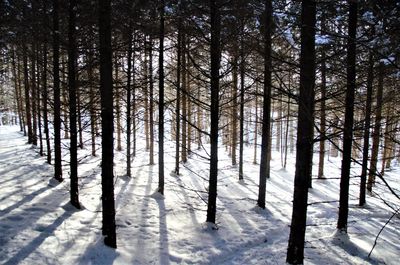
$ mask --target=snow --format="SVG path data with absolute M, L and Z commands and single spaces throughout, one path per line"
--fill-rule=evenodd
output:
M 116 203 L 117 243 L 119 247 L 115 250 L 104 246 L 101 231 L 101 214 L 99 157 L 85 157 L 91 150 L 80 150 L 83 164 L 79 167 L 80 185 L 80 201 L 84 208 L 76 211 L 69 203 L 68 167 L 64 164 L 64 182 L 60 184 L 52 179 L 52 166 L 45 163 L 45 159 L 37 154 L 37 148 L 28 145 L 16 126 L 0 126 L 0 264 L 220 264 L 285 264 L 285 260 L 291 215 L 295 155 L 290 155 L 287 168 L 282 170 L 278 152 L 273 152 L 271 161 L 272 175 L 267 184 L 266 210 L 255 207 L 258 188 L 258 166 L 252 163 L 252 145 L 245 146 L 245 180 L 239 183 L 237 168 L 230 165 L 230 159 L 221 146 L 220 154 L 217 208 L 217 227 L 205 222 L 208 179 L 208 162 L 192 154 L 188 162 L 181 166 L 181 175 L 169 174 L 174 166 L 174 143 L 166 142 L 166 183 L 164 196 L 156 192 L 158 181 L 158 165 L 148 165 L 148 152 L 140 148 L 133 164 L 133 178 L 125 176 L 124 152 L 116 152 L 115 163 L 116 182 L 115 193 Z M 358 207 L 358 178 L 352 178 L 350 189 L 350 201 L 348 234 L 337 232 L 336 226 L 339 190 L 340 158 L 326 158 L 326 180 L 314 180 L 312 189 L 310 189 L 305 254 L 305 264 L 398 264 L 400 257 L 400 218 L 395 216 L 382 233 L 369 260 L 367 256 L 380 229 L 394 212 L 376 196 L 367 196 L 367 207 Z M 378 179 L 375 189 L 378 194 L 391 202 L 391 206 L 397 209 L 400 205 Z M 399 191 L 399 170 L 398 166 L 385 175 L 389 183 Z M 353 174 L 357 175 L 360 169 L 354 165 Z M 139 146 L 145 142 L 139 138 Z

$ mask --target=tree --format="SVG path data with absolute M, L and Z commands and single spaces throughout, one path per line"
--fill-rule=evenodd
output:
M 77 97 L 76 76 L 76 62 L 77 58 L 76 37 L 76 14 L 77 4 L 76 0 L 69 0 L 69 10 L 68 43 L 68 77 L 69 97 L 70 137 L 70 200 L 72 205 L 78 209 L 82 208 L 80 206 L 78 192 L 78 171 L 77 148 L 78 145 L 77 140 L 77 112 L 76 108 L 77 100 L 76 95 Z
M 368 164 L 369 142 L 370 135 L 371 115 L 372 101 L 374 70 L 374 57 L 372 52 L 369 52 L 368 65 L 367 82 L 366 87 L 367 85 L 367 96 L 365 110 L 365 115 L 363 141 L 362 169 L 361 175 L 360 188 L 360 192 L 359 205 L 361 206 L 365 205 L 366 199 L 366 183 Z
M 59 182 L 63 181 L 62 173 L 61 156 L 61 113 L 60 90 L 59 64 L 59 56 L 60 44 L 59 37 L 60 39 L 59 24 L 59 15 L 58 17 L 59 9 L 59 0 L 53 0 L 53 76 L 54 110 L 54 160 L 54 170 L 55 168 L 54 176 Z
M 215 224 L 216 218 L 216 208 L 217 188 L 218 166 L 218 137 L 219 115 L 219 80 L 220 58 L 221 54 L 220 45 L 221 19 L 220 10 L 220 4 L 218 0 L 210 0 L 209 5 L 210 5 L 211 43 L 210 47 L 211 65 L 210 78 L 211 76 L 211 104 L 210 113 L 211 117 L 210 140 L 211 149 L 210 152 L 210 165 L 209 188 L 208 194 L 207 215 L 206 221 Z
M 345 119 L 344 128 L 343 151 L 341 170 L 340 193 L 339 210 L 339 214 L 337 228 L 342 231 L 347 232 L 348 207 L 349 187 L 351 161 L 351 157 L 353 134 L 353 124 L 354 116 L 353 118 L 354 106 L 354 96 L 356 84 L 356 40 L 357 18 L 357 0 L 349 0 L 348 38 L 347 43 L 347 79 Z
M 158 145 L 158 149 L 159 153 L 158 155 L 159 159 L 158 163 L 159 169 L 159 177 L 158 192 L 164 195 L 164 23 L 165 1 L 161 0 L 159 10 L 160 15 L 159 42 L 159 102 L 159 122 Z
M 315 74 L 315 33 L 316 11 L 316 2 L 312 0 L 303 0 L 301 7 L 301 44 L 300 67 L 300 92 L 298 100 L 298 124 L 296 148 L 296 158 L 292 215 L 290 232 L 287 255 L 286 261 L 291 264 L 302 264 L 304 257 L 304 243 L 306 224 L 308 190 L 310 179 L 313 140 L 314 98 Z
M 270 143 L 271 134 L 270 136 L 271 126 L 271 96 L 272 84 L 271 80 L 272 66 L 271 50 L 272 20 L 272 0 L 265 0 L 265 15 L 264 42 L 264 80 L 263 103 L 262 131 L 261 155 L 260 160 L 259 187 L 257 205 L 262 208 L 265 208 L 266 179 L 269 178 L 270 170 L 270 163 L 268 157 L 268 153 L 270 149 Z
M 113 120 L 113 95 L 112 72 L 112 58 L 111 35 L 111 0 L 99 0 L 99 11 L 98 15 L 99 23 L 99 37 L 100 59 L 100 78 L 102 133 L 102 200 L 103 212 L 102 210 L 103 221 L 102 232 L 105 237 L 104 242 L 108 247 L 117 248 L 115 217 L 113 164 L 114 152 L 113 133 L 114 129 Z

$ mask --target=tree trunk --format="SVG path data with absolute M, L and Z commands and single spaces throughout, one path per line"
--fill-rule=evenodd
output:
M 372 146 L 372 150 L 370 164 L 370 169 L 368 177 L 367 188 L 368 192 L 372 192 L 372 187 L 375 182 L 375 176 L 377 173 L 377 164 L 379 148 L 380 136 L 380 132 L 382 117 L 382 109 L 383 101 L 382 103 L 383 95 L 383 84 L 384 66 L 382 62 L 380 62 L 378 70 L 378 82 L 377 93 L 376 110 L 376 114 L 374 128 L 372 135 L 373 141 Z
M 132 89 L 131 88 L 132 66 L 132 58 L 133 52 L 132 48 L 133 42 L 132 37 L 133 39 L 132 33 L 133 35 L 132 29 L 133 28 L 131 20 L 129 23 L 129 27 L 127 35 L 128 42 L 127 61 L 127 82 L 126 91 L 127 95 L 126 116 L 127 122 L 126 120 L 127 132 L 126 131 L 127 142 L 126 140 L 127 148 L 126 152 L 127 158 L 127 176 L 131 178 L 131 134 L 132 136 L 131 127 L 131 119 L 132 115 L 131 108 L 132 103 L 131 100 Z
M 368 61 L 367 84 L 367 95 L 365 111 L 364 131 L 363 138 L 363 147 L 362 170 L 361 175 L 360 192 L 359 205 L 361 206 L 365 205 L 366 199 L 366 182 L 368 166 L 369 141 L 370 136 L 371 116 L 372 100 L 374 72 L 374 63 L 373 54 L 374 53 L 370 52 Z
M 42 156 L 44 155 L 43 145 L 42 124 L 41 102 L 42 98 L 41 79 L 41 75 L 40 59 L 39 59 L 41 55 L 39 51 L 39 48 L 37 48 L 36 55 L 35 59 L 37 64 L 37 77 L 35 81 L 36 82 L 37 92 L 37 99 L 36 97 L 37 103 L 37 125 L 38 129 L 39 149 L 39 155 Z
M 181 141 L 182 145 L 181 152 L 182 162 L 185 163 L 187 162 L 187 70 L 186 49 L 186 38 L 185 34 L 183 34 L 182 39 L 182 91 L 182 132 Z
M 311 164 L 313 140 L 314 101 L 315 71 L 315 34 L 316 12 L 316 2 L 312 0 L 302 0 L 301 21 L 302 21 L 301 34 L 300 76 L 300 91 L 299 100 L 297 137 L 296 150 L 296 159 L 293 202 L 291 227 L 288 245 L 287 257 L 286 261 L 290 264 L 302 264 L 304 259 L 304 243 L 306 227 L 307 206 L 308 194 L 309 178 L 311 170 Z
M 259 120 L 258 115 L 258 82 L 255 83 L 256 88 L 255 105 L 255 120 L 254 137 L 254 147 L 253 160 L 253 164 L 257 164 L 257 158 L 258 140 L 258 124 Z
M 216 208 L 217 188 L 218 166 L 218 137 L 219 115 L 219 75 L 221 51 L 220 48 L 220 37 L 221 25 L 220 4 L 218 0 L 210 0 L 211 36 L 211 44 L 210 48 L 211 58 L 211 105 L 210 114 L 211 118 L 210 141 L 211 148 L 210 153 L 210 166 L 209 189 L 208 193 L 207 216 L 206 221 L 215 224 L 216 218 Z
M 23 58 L 24 78 L 25 98 L 26 121 L 28 129 L 28 144 L 32 144 L 33 142 L 32 120 L 31 111 L 31 105 L 30 101 L 31 99 L 29 83 L 28 67 L 27 50 L 26 45 L 24 45 L 23 48 Z
M 77 49 L 76 44 L 76 14 L 77 4 L 76 0 L 69 0 L 69 10 L 68 45 L 68 76 L 69 98 L 69 105 L 70 127 L 70 201 L 72 205 L 78 209 L 80 209 L 79 197 L 78 190 L 78 171 L 77 148 L 77 113 L 76 107 L 77 101 L 76 94 L 77 96 L 76 75 Z
M 232 136 L 231 151 L 232 165 L 236 165 L 237 163 L 236 152 L 237 154 L 237 123 L 238 113 L 237 108 L 238 104 L 237 104 L 238 75 L 238 68 L 237 70 L 238 62 L 238 58 L 236 48 L 235 48 L 232 65 L 232 81 L 233 79 L 232 86 L 232 111 L 231 115 L 232 123 L 232 130 L 231 134 Z
M 324 178 L 324 170 L 325 154 L 326 120 L 326 58 L 325 47 L 322 47 L 321 52 L 321 102 L 320 109 L 321 107 L 320 114 L 320 134 L 319 155 L 318 178 Z M 325 14 L 323 12 L 321 22 L 321 34 L 325 34 L 326 30 Z
M 144 125 L 146 144 L 146 151 L 149 151 L 150 147 L 149 125 L 149 88 L 148 90 L 149 81 L 148 52 L 149 52 L 147 38 L 145 35 L 144 46 L 144 66 L 145 80 L 143 89 L 144 105 Z
M 14 84 L 14 88 L 16 97 L 16 101 L 18 114 L 19 119 L 20 131 L 23 132 L 23 128 L 22 115 L 21 107 L 22 99 L 20 94 L 19 83 L 19 77 L 20 79 L 19 73 L 19 71 L 17 75 L 17 71 L 15 50 L 13 48 L 12 55 L 12 72 Z
M 102 231 L 105 236 L 104 241 L 106 245 L 113 248 L 117 248 L 116 237 L 115 212 L 114 195 L 114 187 L 113 164 L 114 153 L 113 134 L 114 129 L 113 120 L 113 95 L 112 72 L 112 58 L 111 35 L 111 0 L 99 0 L 99 12 L 98 16 L 99 22 L 99 31 L 100 69 L 100 81 L 101 103 L 102 129 L 102 200 L 103 212 L 102 210 L 103 222 Z
M 32 111 L 32 144 L 36 146 L 37 146 L 37 97 L 36 76 L 36 60 L 35 56 L 36 50 L 36 45 L 32 45 L 31 58 L 31 86 L 31 95 L 32 99 L 31 103 Z
M 197 136 L 197 149 L 200 150 L 202 145 L 202 132 L 201 134 L 202 126 L 202 109 L 199 103 L 197 105 L 197 129 L 198 127 Z M 199 85 L 197 85 L 197 99 L 200 103 L 201 99 L 201 89 Z
M 89 102 L 90 114 L 91 146 L 91 152 L 92 156 L 96 156 L 96 124 L 97 120 L 95 108 L 95 94 L 93 86 L 93 52 L 91 48 L 88 53 L 88 72 L 89 92 Z
M 243 180 L 243 151 L 244 145 L 243 147 L 244 141 L 244 103 L 245 105 L 244 98 L 245 90 L 244 83 L 245 73 L 245 69 L 244 44 L 244 22 L 242 17 L 241 25 L 241 29 L 240 50 L 240 81 L 241 79 L 240 86 L 240 121 L 239 128 L 240 126 L 239 133 L 240 131 L 239 138 L 239 180 Z
M 149 163 L 150 165 L 154 165 L 154 88 L 153 67 L 153 42 L 152 37 L 150 37 L 149 44 L 149 136 L 150 144 L 149 149 L 150 147 L 149 158 Z
M 272 35 L 272 18 L 273 14 L 272 5 L 272 0 L 265 0 L 265 15 L 264 50 L 264 78 L 263 105 L 262 128 L 261 150 L 259 180 L 259 185 L 257 205 L 261 208 L 265 209 L 266 185 L 266 181 L 270 173 L 270 168 L 269 153 L 271 142 L 270 140 L 271 136 L 271 101 L 272 81 L 271 77 L 272 73 L 272 59 L 271 55 L 272 51 L 271 49 Z
M 65 60 L 64 56 L 62 56 L 62 63 L 61 61 L 62 67 L 62 71 L 61 69 L 62 75 L 61 73 L 62 79 L 62 96 L 63 100 L 62 104 L 64 115 L 64 123 L 63 121 L 64 127 L 64 139 L 68 139 L 70 138 L 69 131 L 70 131 L 69 124 L 70 124 L 69 117 L 68 109 L 69 103 L 68 89 L 66 85 L 67 83 L 67 78 L 65 66 L 66 65 L 64 60 Z
M 48 123 L 48 97 L 47 76 L 47 53 L 48 51 L 47 47 L 47 43 L 44 43 L 43 48 L 43 72 L 42 76 L 43 94 L 43 111 L 44 129 L 46 141 L 46 145 L 47 163 L 50 164 L 52 159 L 50 141 L 50 136 Z
M 55 171 L 54 176 L 59 182 L 63 181 L 62 173 L 61 154 L 61 113 L 60 90 L 59 64 L 59 56 L 60 44 L 59 37 L 60 39 L 59 24 L 59 19 L 58 15 L 59 11 L 59 0 L 53 0 L 53 75 L 54 107 L 54 157 L 55 155 L 54 165 Z
M 122 151 L 121 130 L 121 117 L 120 96 L 120 91 L 119 86 L 120 88 L 119 75 L 119 67 L 118 56 L 117 52 L 115 52 L 114 57 L 114 68 L 115 78 L 114 82 L 115 86 L 115 101 L 116 115 L 117 145 L 117 151 Z
M 176 124 L 175 137 L 175 174 L 179 176 L 180 148 L 180 110 L 181 98 L 180 94 L 181 86 L 181 71 L 182 67 L 181 63 L 182 51 L 182 23 L 181 16 L 179 16 L 178 23 L 178 32 L 177 55 L 177 80 L 176 85 L 177 83 L 176 92 L 176 101 L 175 120 Z M 181 10 L 181 3 L 180 1 L 179 7 Z
M 82 115 L 81 104 L 81 97 L 80 90 L 78 87 L 76 91 L 77 107 L 77 117 L 78 129 L 79 147 L 81 149 L 83 149 L 83 137 L 82 122 L 82 118 L 81 113 Z M 79 79 L 78 74 L 77 72 L 76 74 L 76 80 L 78 80 Z
M 159 120 L 158 149 L 159 155 L 158 153 L 159 161 L 159 177 L 158 192 L 164 195 L 164 20 L 165 4 L 164 0 L 161 0 L 159 14 L 160 12 L 160 18 L 159 39 L 160 43 L 159 48 Z
M 343 147 L 343 153 L 341 169 L 340 194 L 338 223 L 336 228 L 347 233 L 348 210 L 349 186 L 351 163 L 351 158 L 353 134 L 353 125 L 354 119 L 353 115 L 354 109 L 354 97 L 356 85 L 356 40 L 357 18 L 357 0 L 349 0 L 349 13 L 348 32 L 347 55 L 347 78 L 346 101 Z

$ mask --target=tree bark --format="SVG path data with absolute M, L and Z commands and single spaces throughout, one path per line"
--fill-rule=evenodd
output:
M 100 81 L 101 103 L 102 129 L 102 200 L 103 212 L 102 210 L 103 222 L 102 231 L 105 236 L 104 241 L 106 245 L 113 248 L 117 248 L 116 235 L 115 215 L 114 192 L 114 187 L 113 164 L 114 152 L 113 133 L 114 129 L 113 120 L 113 95 L 112 72 L 112 58 L 111 35 L 111 0 L 99 0 L 99 12 L 98 16 L 99 22 L 99 37 L 100 59 Z
M 219 75 L 221 51 L 220 44 L 221 19 L 220 10 L 220 4 L 218 0 L 210 0 L 211 34 L 211 44 L 210 48 L 211 58 L 211 104 L 210 113 L 211 117 L 210 140 L 211 149 L 210 152 L 210 169 L 209 186 L 207 210 L 207 217 L 206 221 L 215 224 L 216 218 L 216 208 L 217 188 L 218 166 L 218 137 L 219 115 Z
M 70 201 L 72 205 L 78 209 L 80 209 L 79 197 L 78 188 L 78 171 L 77 148 L 77 111 L 76 106 L 77 102 L 76 93 L 77 89 L 76 82 L 76 66 L 77 58 L 76 35 L 76 14 L 77 4 L 76 0 L 69 0 L 69 10 L 68 45 L 68 76 L 69 98 L 70 134 Z
M 375 182 L 375 176 L 377 173 L 377 164 L 379 148 L 380 137 L 380 133 L 382 117 L 382 109 L 383 101 L 382 103 L 383 95 L 383 84 L 384 66 L 381 61 L 378 68 L 378 83 L 377 92 L 375 120 L 374 129 L 372 135 L 373 140 L 372 145 L 372 150 L 370 163 L 370 167 L 367 184 L 367 190 L 372 193 L 372 187 Z
M 54 176 L 59 182 L 63 181 L 62 173 L 61 154 L 61 113 L 60 90 L 59 63 L 59 56 L 60 44 L 59 37 L 60 39 L 59 24 L 59 0 L 53 0 L 53 74 L 54 112 L 54 154 L 55 158 L 54 163 L 54 170 L 55 168 Z
M 273 13 L 272 6 L 272 0 L 265 0 L 265 13 L 266 15 L 264 23 L 265 23 L 264 42 L 264 80 L 263 103 L 262 129 L 261 150 L 260 164 L 259 181 L 259 185 L 257 205 L 261 208 L 265 209 L 266 185 L 266 181 L 268 177 L 269 179 L 270 169 L 269 153 L 271 142 L 270 140 L 271 136 L 271 100 L 272 82 L 271 78 L 272 70 L 271 44 L 272 32 L 272 17 Z
M 132 136 L 131 127 L 132 123 L 131 120 L 132 114 L 131 109 L 132 101 L 131 103 L 132 90 L 131 86 L 132 68 L 132 62 L 133 48 L 132 50 L 133 40 L 132 23 L 130 20 L 129 25 L 129 27 L 127 35 L 128 42 L 127 61 L 127 84 L 126 88 L 127 98 L 126 112 L 127 122 L 126 120 L 127 126 L 127 130 L 126 134 L 127 140 L 127 148 L 126 152 L 127 158 L 127 176 L 131 178 L 131 134 Z
M 367 95 L 365 111 L 364 131 L 363 138 L 363 147 L 362 170 L 361 175 L 360 190 L 359 205 L 361 206 L 365 205 L 366 199 L 366 184 L 368 165 L 369 143 L 370 133 L 371 119 L 372 97 L 373 90 L 374 68 L 374 63 L 373 54 L 374 53 L 370 52 L 368 61 L 367 84 Z
M 154 88 L 153 67 L 153 41 L 151 36 L 150 35 L 149 46 L 149 136 L 150 140 L 149 153 L 149 163 L 150 165 L 154 165 Z
M 47 54 L 48 50 L 47 47 L 47 43 L 44 43 L 43 48 L 43 72 L 42 76 L 43 94 L 43 111 L 44 129 L 46 141 L 46 145 L 47 149 L 46 148 L 47 162 L 49 164 L 51 164 L 52 156 L 51 152 L 50 137 L 49 129 L 48 122 L 49 124 L 48 117 L 48 97 L 47 76 Z
M 181 120 L 180 113 L 181 97 L 180 93 L 181 87 L 181 73 L 182 67 L 181 63 L 182 51 L 182 20 L 180 15 L 179 14 L 178 23 L 178 32 L 177 55 L 177 70 L 176 93 L 176 99 L 175 120 L 176 124 L 175 137 L 175 174 L 179 176 L 180 149 L 180 118 Z M 181 3 L 180 1 L 179 8 L 179 12 L 181 12 Z
M 343 146 L 343 152 L 341 170 L 340 193 L 338 222 L 337 227 L 338 229 L 347 233 L 348 213 L 349 185 L 351 164 L 351 158 L 353 134 L 353 125 L 354 119 L 353 115 L 354 109 L 354 97 L 356 85 L 356 40 L 357 18 L 357 0 L 349 0 L 349 15 L 348 30 L 347 53 L 347 78 L 346 101 Z
M 291 226 L 289 238 L 287 256 L 286 261 L 290 264 L 302 264 L 304 259 L 304 243 L 306 227 L 307 204 L 308 196 L 309 178 L 311 170 L 311 164 L 313 140 L 314 97 L 315 75 L 315 34 L 316 12 L 316 2 L 312 0 L 302 0 L 301 19 L 302 23 L 301 32 L 300 78 L 300 90 L 299 101 L 297 137 L 296 150 L 296 159 L 293 202 Z
M 158 178 L 159 176 L 158 192 L 164 195 L 164 23 L 165 1 L 161 0 L 159 12 L 160 14 L 159 43 L 160 41 L 159 50 L 159 131 L 158 138 L 159 144 L 158 142 L 159 171 Z

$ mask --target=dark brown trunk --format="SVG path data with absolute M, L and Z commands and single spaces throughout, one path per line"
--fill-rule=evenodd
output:
M 158 142 L 159 172 L 159 177 L 158 192 L 164 195 L 164 16 L 165 4 L 164 0 L 161 0 L 160 9 L 159 11 L 160 15 L 159 42 L 160 40 L 159 53 L 159 131 L 158 138 L 159 144 Z
M 103 221 L 102 231 L 105 236 L 104 241 L 106 245 L 113 248 L 117 248 L 116 235 L 115 213 L 114 192 L 114 187 L 113 164 L 114 153 L 113 134 L 114 129 L 113 120 L 113 100 L 112 67 L 111 27 L 111 0 L 99 0 L 99 12 L 98 16 L 99 22 L 99 31 L 100 69 L 100 81 L 101 103 L 102 133 L 102 203 L 103 209 L 102 213 Z
M 301 32 L 300 78 L 300 91 L 299 100 L 297 137 L 296 150 L 296 159 L 292 216 L 286 261 L 290 264 L 302 264 L 304 259 L 304 244 L 306 225 L 308 190 L 310 179 L 311 165 L 313 138 L 314 100 L 315 72 L 315 34 L 316 12 L 316 2 L 312 0 L 302 0 L 301 19 L 302 23 Z
M 54 157 L 55 155 L 54 165 L 55 171 L 54 176 L 59 182 L 63 181 L 62 173 L 61 154 L 61 113 L 60 90 L 59 64 L 59 53 L 60 47 L 59 40 L 60 36 L 59 27 L 59 20 L 58 16 L 59 10 L 59 0 L 53 0 L 53 80 L 54 102 Z
M 368 165 L 369 143 L 370 133 L 371 119 L 372 97 L 373 90 L 374 68 L 374 57 L 372 52 L 370 52 L 368 62 L 367 85 L 367 94 L 365 111 L 365 115 L 363 141 L 363 150 L 362 167 L 360 188 L 360 192 L 359 205 L 361 206 L 365 205 L 366 201 L 366 184 Z
M 347 80 L 345 117 L 343 143 L 343 152 L 341 170 L 340 193 L 339 208 L 339 212 L 337 228 L 342 231 L 347 232 L 348 214 L 349 186 L 351 163 L 352 142 L 353 138 L 354 108 L 354 97 L 356 85 L 356 40 L 357 18 L 357 1 L 353 0 L 349 0 L 349 14 L 348 31 L 347 54 Z
M 271 142 L 270 140 L 271 136 L 271 99 L 272 83 L 271 79 L 272 67 L 271 46 L 272 26 L 272 16 L 273 12 L 272 7 L 272 0 L 265 0 L 265 12 L 266 16 L 264 22 L 265 24 L 264 41 L 264 78 L 263 105 L 262 128 L 261 151 L 260 164 L 259 181 L 259 185 L 257 205 L 261 208 L 265 209 L 266 185 L 266 181 L 269 177 L 270 171 L 269 153 Z
M 76 106 L 77 102 L 76 93 L 77 89 L 76 84 L 76 64 L 77 58 L 76 35 L 76 14 L 77 4 L 76 0 L 69 0 L 69 10 L 68 45 L 68 77 L 69 99 L 70 135 L 70 201 L 72 205 L 78 209 L 80 209 L 79 197 L 78 190 L 78 171 L 77 148 L 77 111 Z
M 211 115 L 210 142 L 211 149 L 210 152 L 210 165 L 209 188 L 208 193 L 207 216 L 206 221 L 215 224 L 216 222 L 216 209 L 217 189 L 218 167 L 218 137 L 219 115 L 219 75 L 221 51 L 220 48 L 220 37 L 221 25 L 220 4 L 218 0 L 210 0 L 211 24 L 211 45 L 210 49 L 211 57 L 211 100 L 210 117 Z

